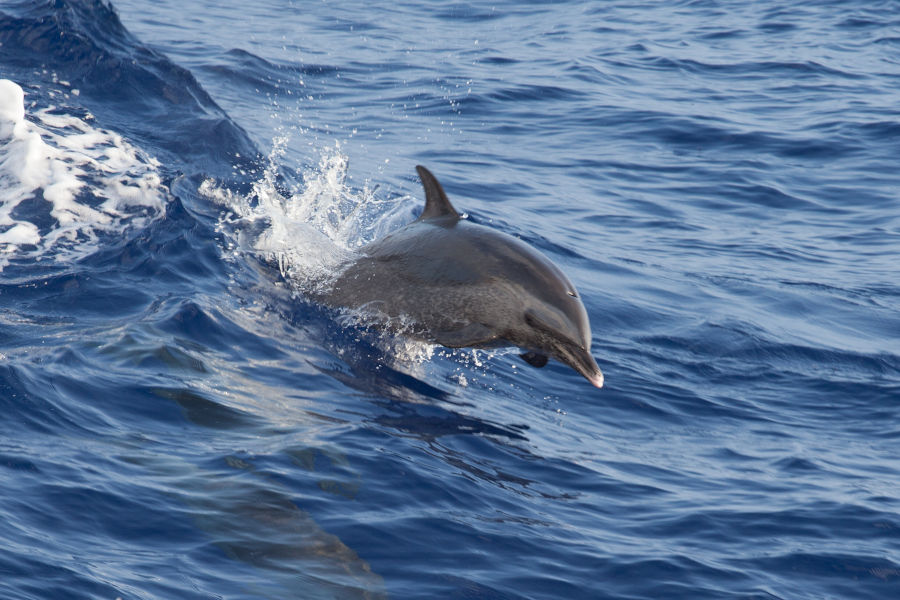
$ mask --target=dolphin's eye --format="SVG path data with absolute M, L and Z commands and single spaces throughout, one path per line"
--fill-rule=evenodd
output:
M 567 294 L 572 297 L 576 297 L 577 299 L 577 293 L 574 291 L 567 291 Z

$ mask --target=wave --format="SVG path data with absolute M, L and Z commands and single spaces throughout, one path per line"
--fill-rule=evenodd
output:
M 173 156 L 158 156 L 164 164 L 175 158 L 211 172 L 225 173 L 241 157 L 256 158 L 257 151 L 246 132 L 234 123 L 199 84 L 191 73 L 157 52 L 143 45 L 126 30 L 112 6 L 103 0 L 57 0 L 48 3 L 14 2 L 0 9 L 0 42 L 2 46 L 4 67 L 16 75 L 33 80 L 34 65 L 52 65 L 52 77 L 67 81 L 80 92 L 80 99 L 103 124 L 132 139 L 140 139 Z

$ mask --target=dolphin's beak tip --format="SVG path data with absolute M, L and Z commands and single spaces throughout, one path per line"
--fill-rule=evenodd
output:
M 585 351 L 577 354 L 569 360 L 564 361 L 576 371 L 584 377 L 594 386 L 599 389 L 603 387 L 604 383 L 604 375 L 594 359 L 589 352 Z

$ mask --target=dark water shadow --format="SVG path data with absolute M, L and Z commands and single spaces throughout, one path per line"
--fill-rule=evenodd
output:
M 351 548 L 335 535 L 324 530 L 311 515 L 296 503 L 294 494 L 275 476 L 258 468 L 249 460 L 233 455 L 216 458 L 202 466 L 175 456 L 162 456 L 142 451 L 128 461 L 143 466 L 151 479 L 155 479 L 175 498 L 186 514 L 205 535 L 211 544 L 230 559 L 259 570 L 259 575 L 241 583 L 246 591 L 265 598 L 319 598 L 333 600 L 379 600 L 387 598 L 382 578 Z M 258 432 L 271 434 L 271 425 L 261 417 L 222 405 L 198 392 L 183 388 L 157 388 L 152 391 L 161 398 L 175 402 L 182 409 L 185 419 L 198 426 L 219 431 L 222 435 Z M 319 482 L 319 487 L 328 493 L 346 496 L 354 488 L 338 480 L 327 479 Z M 302 452 L 294 449 L 287 454 L 298 465 L 297 454 Z M 340 463 L 346 459 L 342 455 L 331 457 L 332 462 Z

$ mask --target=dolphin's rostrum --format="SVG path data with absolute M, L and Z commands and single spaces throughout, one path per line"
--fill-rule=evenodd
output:
M 535 367 L 543 367 L 550 356 L 573 368 L 597 387 L 603 386 L 603 375 L 590 353 L 591 337 L 587 314 L 573 285 L 549 259 L 519 239 L 461 218 L 449 201 L 440 183 L 425 167 L 416 166 L 426 193 L 425 209 L 416 221 L 364 247 L 360 255 L 340 274 L 322 300 L 330 306 L 356 308 L 379 319 L 385 325 L 402 322 L 404 334 L 452 348 L 515 345 L 525 350 L 521 358 Z

